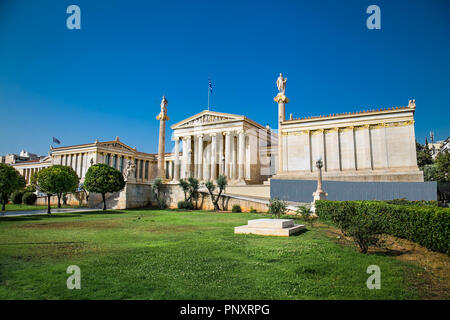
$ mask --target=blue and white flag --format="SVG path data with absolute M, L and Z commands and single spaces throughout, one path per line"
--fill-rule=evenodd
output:
M 58 138 L 53 137 L 53 143 L 60 144 L 62 143 L 57 139 Z
M 209 77 L 209 88 L 211 94 L 212 92 L 212 83 L 210 75 Z

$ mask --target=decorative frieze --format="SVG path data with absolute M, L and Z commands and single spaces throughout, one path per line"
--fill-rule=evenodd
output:
M 377 129 L 379 128 L 390 127 L 409 126 L 414 124 L 414 119 L 409 121 L 385 122 L 380 123 L 376 124 L 369 124 L 353 126 L 346 126 L 329 128 L 323 129 L 308 130 L 288 131 L 290 132 L 283 131 L 282 134 L 284 136 L 296 136 L 305 134 L 309 134 L 313 135 L 323 133 L 340 132 L 344 132 L 353 130 L 358 131 L 356 130 Z

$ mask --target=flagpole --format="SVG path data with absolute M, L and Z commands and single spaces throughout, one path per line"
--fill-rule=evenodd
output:
M 209 112 L 210 109 L 210 91 L 209 82 L 208 85 L 208 107 L 207 108 Z

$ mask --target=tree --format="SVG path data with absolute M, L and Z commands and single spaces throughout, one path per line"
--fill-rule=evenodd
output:
M 423 167 L 424 177 L 424 181 L 436 181 L 436 179 L 437 169 L 436 164 L 428 164 L 430 165 L 426 165 Z
M 441 182 L 446 182 L 450 181 L 450 176 L 449 178 L 450 170 L 450 152 L 448 151 L 443 151 L 445 152 L 440 152 L 437 156 L 435 160 L 436 171 L 435 175 L 436 181 Z
M 206 187 L 211 197 L 211 200 L 214 206 L 214 210 L 216 211 L 220 210 L 219 204 L 218 203 L 220 199 L 221 195 L 227 184 L 227 180 L 225 176 L 221 175 L 219 175 L 216 180 L 216 182 L 219 188 L 218 196 L 214 196 L 214 192 L 216 188 L 216 187 L 212 181 L 209 181 L 205 183 L 205 187 Z
M 152 183 L 152 191 L 155 193 L 157 202 L 160 209 L 164 209 L 166 206 L 165 198 L 163 198 L 162 199 L 161 194 L 163 183 L 161 178 L 156 178 Z
M 179 184 L 183 191 L 184 192 L 185 202 L 190 202 L 192 205 L 193 201 L 198 199 L 198 191 L 200 187 L 200 184 L 198 179 L 191 177 L 190 176 L 187 180 L 181 179 L 180 178 Z
M 9 197 L 11 193 L 17 190 L 21 189 L 25 187 L 25 181 L 23 176 L 16 170 L 12 167 L 6 164 L 0 163 L 0 195 L 2 202 L 2 211 L 5 211 L 5 207 Z
M 188 195 L 190 187 L 189 183 L 185 180 L 184 179 L 180 179 L 179 184 L 182 189 L 184 193 L 184 201 L 187 202 L 188 200 Z
M 103 202 L 103 210 L 106 210 L 106 201 L 105 194 L 108 193 L 117 192 L 121 190 L 125 187 L 125 182 L 122 174 L 120 171 L 105 164 L 95 164 L 90 167 L 86 173 L 84 183 L 84 187 L 87 191 L 101 194 Z
M 71 192 L 75 192 L 79 182 L 79 179 L 76 173 L 71 167 L 60 165 L 53 165 L 38 172 L 36 178 L 37 182 L 37 187 L 39 190 L 47 195 L 47 213 L 50 214 L 51 212 L 50 201 L 52 195 L 56 194 L 58 199 L 58 208 L 62 207 L 61 206 L 61 198 L 64 193 Z
M 188 178 L 189 186 L 189 200 L 190 200 L 192 204 L 194 199 L 196 201 L 196 205 L 195 208 L 197 208 L 197 203 L 199 194 L 198 191 L 200 187 L 200 183 L 198 179 L 191 177 Z
M 424 166 L 427 165 L 433 164 L 433 160 L 432 156 L 431 151 L 427 146 L 422 145 L 416 141 L 416 149 L 417 159 L 417 163 L 420 169 L 423 169 Z

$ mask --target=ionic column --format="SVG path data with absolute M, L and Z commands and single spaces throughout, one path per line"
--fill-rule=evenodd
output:
M 234 132 L 231 137 L 231 178 L 232 180 L 236 180 L 237 174 L 237 160 L 236 143 L 234 137 L 234 135 L 235 137 Z
M 216 177 L 216 153 L 217 137 L 216 133 L 212 133 L 214 134 L 211 134 L 211 141 L 212 139 L 211 146 L 211 168 L 210 172 L 211 172 L 210 176 L 211 180 L 214 180 Z
M 244 169 L 245 149 L 245 135 L 243 130 L 239 132 L 238 140 L 239 138 L 238 145 L 238 179 L 242 181 L 243 179 L 244 181 Z
M 174 179 L 172 180 L 178 181 L 180 177 L 179 176 L 180 161 L 179 158 L 179 137 L 176 137 L 175 140 L 175 148 L 174 153 L 175 151 L 174 158 L 175 167 L 174 170 Z
M 218 148 L 219 152 L 218 153 L 219 169 L 219 173 L 220 175 L 224 175 L 224 162 L 222 158 L 224 158 L 223 147 L 223 134 L 220 133 L 218 136 Z
M 231 170 L 231 139 L 230 132 L 224 132 L 225 138 L 225 176 L 229 179 L 231 178 L 230 174 Z
M 141 161 L 139 159 L 135 159 L 137 160 L 136 163 L 136 180 L 139 180 L 140 178 L 140 173 Z
M 203 135 L 199 135 L 198 138 L 198 155 L 197 160 L 198 158 L 197 173 L 197 177 L 199 181 L 203 180 Z
M 191 136 L 188 136 L 184 138 L 185 140 L 185 147 L 186 145 L 185 152 L 185 178 L 191 177 L 192 176 L 191 163 L 191 152 L 192 154 L 191 145 Z
M 78 173 L 80 180 L 82 177 L 82 171 L 81 173 L 82 167 L 82 154 L 80 154 L 82 153 L 78 154 L 77 163 L 78 167 L 77 168 L 77 175 Z

